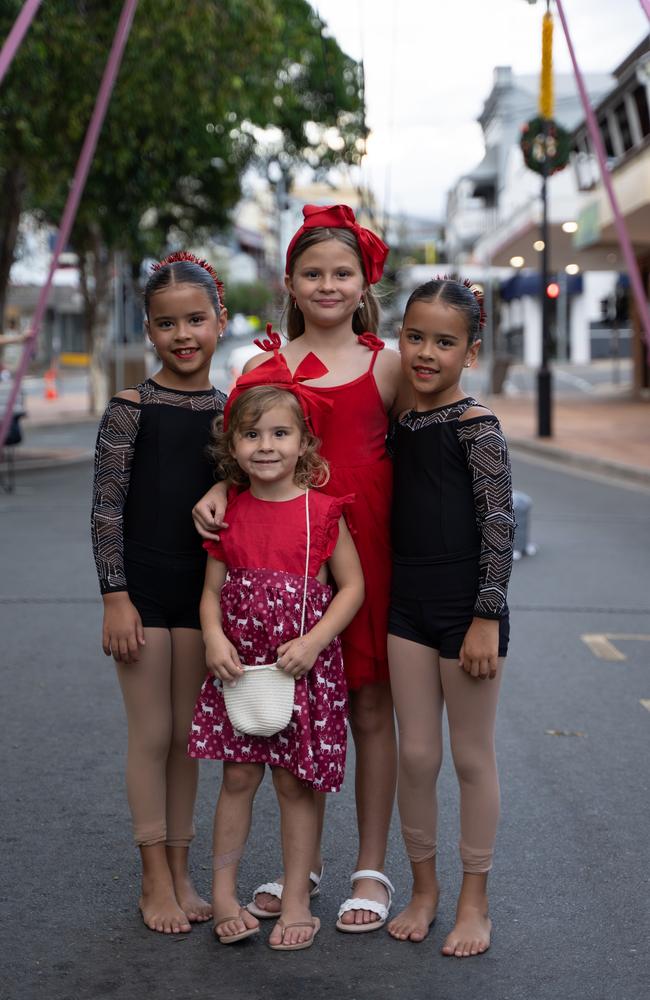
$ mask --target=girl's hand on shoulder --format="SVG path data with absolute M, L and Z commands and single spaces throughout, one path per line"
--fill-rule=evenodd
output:
M 280 669 L 296 678 L 306 675 L 312 668 L 322 649 L 307 632 L 305 636 L 297 637 L 282 644 L 277 649 L 277 664 Z
M 222 633 L 218 635 L 203 635 L 206 648 L 206 665 L 209 672 L 227 684 L 234 684 L 243 673 L 240 658 L 234 645 Z
M 498 666 L 499 620 L 474 618 L 465 636 L 459 656 L 459 665 L 469 674 L 477 679 L 496 678 Z
M 112 656 L 116 661 L 128 664 L 138 662 L 140 649 L 145 644 L 145 638 L 141 618 L 137 610 L 131 601 L 126 591 L 103 594 L 104 611 L 102 635 L 102 645 L 105 655 Z
M 211 488 L 196 504 L 191 511 L 196 530 L 202 538 L 219 541 L 220 531 L 228 526 L 223 520 L 226 507 L 226 493 L 224 484 L 220 483 Z

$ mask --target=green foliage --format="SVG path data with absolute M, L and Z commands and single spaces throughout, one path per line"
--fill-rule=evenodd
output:
M 273 291 L 266 282 L 256 281 L 257 282 L 231 284 L 227 282 L 226 301 L 228 312 L 231 317 L 238 313 L 246 315 L 264 316 L 268 314 L 273 297 Z
M 305 161 L 317 169 L 342 161 L 357 162 L 365 132 L 360 67 L 322 33 L 322 24 L 305 0 L 171 0 L 140 0 L 119 74 L 73 231 L 72 245 L 83 256 L 115 247 L 137 259 L 146 254 L 159 255 L 166 245 L 198 241 L 228 223 L 229 212 L 240 196 L 240 179 L 246 167 L 268 155 L 259 145 L 261 131 L 273 125 L 279 137 L 273 151 L 286 173 Z M 19 172 L 24 198 L 20 208 L 35 211 L 43 220 L 55 223 L 60 219 L 122 5 L 121 0 L 45 0 L 37 14 L 0 90 L 0 195 L 12 172 Z M 5 37 L 20 9 L 20 0 L 0 0 L 0 37 Z M 0 310 L 4 288 L 0 261 Z M 6 208 L 0 204 L 0 231 Z M 9 200 L 15 208 L 17 184 Z

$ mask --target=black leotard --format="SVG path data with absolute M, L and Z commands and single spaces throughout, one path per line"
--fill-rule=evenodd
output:
M 215 481 L 213 470 L 205 452 L 212 420 L 218 412 L 222 412 L 226 397 L 219 390 L 181 391 L 164 388 L 151 378 L 137 386 L 140 403 L 117 397 L 110 401 L 100 423 L 95 454 L 95 470 L 91 519 L 93 550 L 102 594 L 128 590 L 131 597 L 135 585 L 127 566 L 147 567 L 148 574 L 140 589 L 146 591 L 153 586 L 156 569 L 170 576 L 170 594 L 175 570 L 186 568 L 194 578 L 202 576 L 205 558 L 200 537 L 194 529 L 191 512 L 193 506 Z M 177 578 L 175 590 L 179 600 L 183 591 Z
M 462 621 L 466 630 L 473 617 L 501 619 L 508 615 L 506 596 L 512 561 L 514 522 L 510 468 L 507 447 L 496 416 L 488 414 L 461 420 L 463 412 L 480 404 L 469 397 L 455 403 L 423 413 L 411 411 L 402 416 L 391 429 L 390 446 L 394 461 L 394 487 L 392 517 L 392 541 L 394 554 L 393 607 L 404 601 L 426 602 L 439 610 L 440 623 L 456 622 L 460 636 Z M 391 628 L 392 633 L 406 635 L 403 629 Z

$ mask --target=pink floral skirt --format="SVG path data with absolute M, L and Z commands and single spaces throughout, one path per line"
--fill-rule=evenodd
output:
M 234 730 L 227 716 L 221 682 L 210 675 L 206 677 L 195 707 L 188 748 L 191 757 L 284 767 L 305 783 L 322 792 L 338 791 L 343 783 L 347 737 L 347 689 L 339 641 L 337 637 L 319 656 L 308 675 L 296 681 L 293 715 L 285 729 L 271 737 L 248 736 Z M 277 646 L 299 635 L 304 577 L 271 570 L 236 569 L 229 572 L 221 594 L 221 602 L 224 632 L 236 648 L 242 662 L 249 664 L 274 662 Z M 310 577 L 307 586 L 305 632 L 313 627 L 322 616 L 332 598 L 331 588 Z

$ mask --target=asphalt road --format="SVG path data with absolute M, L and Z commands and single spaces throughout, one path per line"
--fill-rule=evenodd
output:
M 0 536 L 3 556 L 0 589 L 3 683 L 0 736 L 3 763 L 0 823 L 3 858 L 0 993 L 2 1000 L 72 1000 L 213 997 L 227 1000 L 320 998 L 429 1000 L 642 1000 L 648 985 L 648 749 L 650 733 L 650 584 L 647 555 L 650 544 L 649 492 L 592 479 L 519 459 L 514 462 L 515 486 L 533 497 L 531 536 L 540 551 L 515 565 L 511 590 L 513 636 L 499 716 L 498 743 L 503 795 L 502 819 L 491 886 L 494 945 L 484 957 L 463 961 L 443 958 L 438 949 L 452 921 L 459 876 L 456 785 L 448 758 L 440 781 L 440 865 L 443 893 L 438 920 L 425 944 L 395 943 L 384 931 L 359 937 L 337 933 L 333 924 L 354 861 L 352 759 L 344 791 L 330 802 L 325 841 L 326 869 L 322 895 L 313 908 L 324 924 L 312 950 L 279 956 L 265 948 L 266 928 L 259 939 L 228 948 L 217 945 L 206 925 L 183 937 L 161 937 L 145 929 L 136 910 L 138 863 L 131 844 L 122 774 L 126 729 L 115 674 L 99 648 L 101 612 L 88 542 L 89 464 L 22 474 L 16 494 L 0 497 Z M 279 870 L 276 811 L 267 779 L 257 802 L 254 831 L 242 868 L 242 896 Z M 194 852 L 195 875 L 202 890 L 209 891 L 211 815 L 219 782 L 219 765 L 202 768 Z M 408 868 L 394 821 L 387 870 L 397 889 L 397 907 L 408 898 Z

